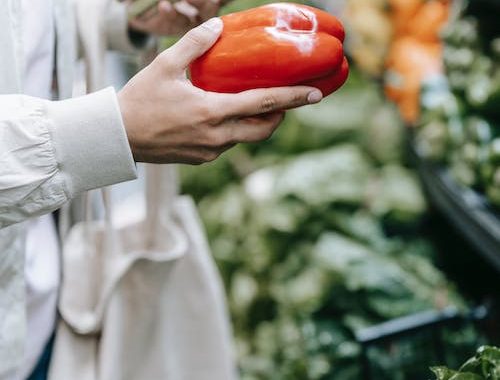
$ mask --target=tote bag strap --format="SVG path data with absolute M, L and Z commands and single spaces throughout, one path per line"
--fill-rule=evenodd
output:
M 145 237 L 146 247 L 152 250 L 159 247 L 165 247 L 166 242 L 170 247 L 168 250 L 172 258 L 179 257 L 188 249 L 188 240 L 186 232 L 182 228 L 176 217 L 176 204 L 178 201 L 178 182 L 176 168 L 172 165 L 157 165 L 145 164 L 146 182 L 146 202 Z
M 146 212 L 148 220 L 154 221 L 158 221 L 159 212 L 172 212 L 174 202 L 179 192 L 178 187 L 179 188 L 176 168 L 172 165 L 161 165 L 145 164 L 146 180 Z

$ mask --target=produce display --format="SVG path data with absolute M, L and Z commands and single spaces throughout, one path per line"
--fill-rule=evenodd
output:
M 492 204 L 500 206 L 500 40 L 500 24 L 494 19 L 500 8 L 500 2 L 472 1 L 458 7 L 455 17 L 442 34 L 444 45 L 444 62 L 446 69 L 446 77 L 429 78 L 423 90 L 422 99 L 424 114 L 416 132 L 416 141 L 419 154 L 425 158 L 446 165 L 458 183 L 484 193 Z
M 223 16 L 224 29 L 220 38 L 208 52 L 191 64 L 190 69 L 191 79 L 194 85 L 208 91 L 231 93 L 258 88 L 292 85 L 307 85 L 317 87 L 326 96 L 338 89 L 347 79 L 349 68 L 343 52 L 344 29 L 340 22 L 333 16 L 328 13 L 312 7 L 291 3 L 275 3 Z
M 500 379 L 500 348 L 489 346 L 482 346 L 477 351 L 476 355 L 468 360 L 457 370 L 452 370 L 446 367 L 433 367 L 432 370 L 435 375 L 435 380 L 496 380 Z
M 226 285 L 243 380 L 266 379 L 361 379 L 360 348 L 353 335 L 357 329 L 423 310 L 438 309 L 451 305 L 464 308 L 465 302 L 439 269 L 433 265 L 434 250 L 430 243 L 419 236 L 419 226 L 426 213 L 426 203 L 415 174 L 403 164 L 404 128 L 394 107 L 385 101 L 376 84 L 363 78 L 355 70 L 343 88 L 320 104 L 290 112 L 282 126 L 268 142 L 238 147 L 210 165 L 182 168 L 183 189 L 197 198 L 213 251 Z

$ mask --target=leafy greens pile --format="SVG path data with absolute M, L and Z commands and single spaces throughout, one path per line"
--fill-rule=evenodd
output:
M 436 377 L 436 380 L 500 380 L 500 348 L 489 346 L 482 346 L 477 351 L 476 355 L 465 362 L 458 371 L 452 370 L 445 367 L 432 367 L 431 369 L 434 373 Z

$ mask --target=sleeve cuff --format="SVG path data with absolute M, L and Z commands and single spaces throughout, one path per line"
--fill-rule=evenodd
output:
M 51 129 L 56 156 L 61 172 L 66 178 L 69 192 L 73 195 L 85 191 L 137 178 L 135 163 L 131 152 L 115 92 L 111 87 L 98 92 L 78 98 L 55 102 L 48 102 L 46 107 L 48 116 L 52 121 Z
M 106 17 L 106 32 L 110 50 L 115 50 L 127 53 L 136 53 L 141 50 L 146 49 L 152 46 L 154 42 L 154 37 L 138 32 L 129 31 L 128 22 L 128 18 L 126 5 L 127 4 L 115 1 L 109 2 L 108 11 Z

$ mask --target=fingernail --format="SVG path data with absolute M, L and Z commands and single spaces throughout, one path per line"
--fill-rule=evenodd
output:
M 204 26 L 210 29 L 215 32 L 220 32 L 218 31 L 222 30 L 223 25 L 222 20 L 218 17 L 214 17 L 205 22 Z
M 314 90 L 308 94 L 307 101 L 311 104 L 317 103 L 321 101 L 323 97 L 322 93 L 318 90 Z

